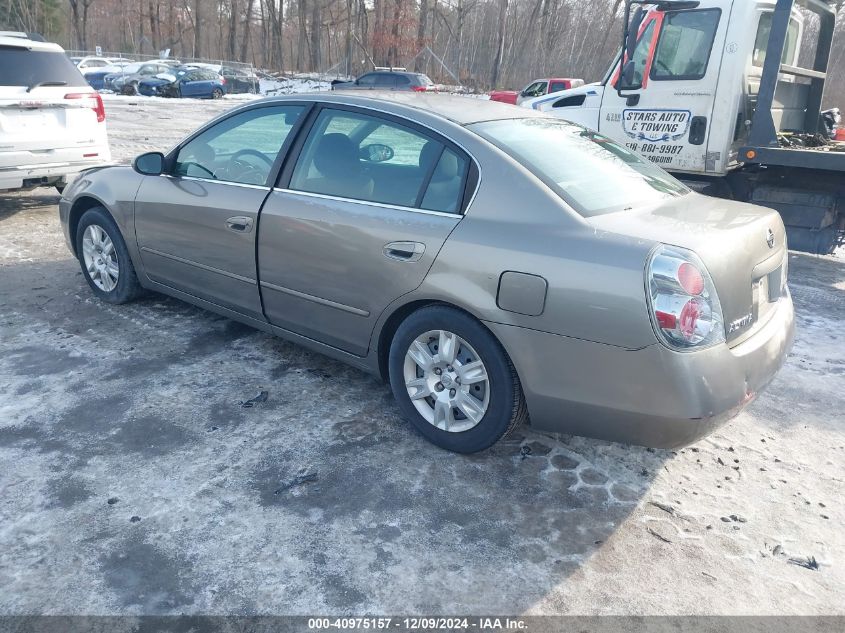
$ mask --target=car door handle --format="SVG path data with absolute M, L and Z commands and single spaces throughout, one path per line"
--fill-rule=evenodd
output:
M 421 258 L 425 251 L 425 244 L 417 242 L 407 241 L 398 241 L 386 244 L 383 249 L 384 256 L 390 259 L 409 262 L 416 262 Z
M 252 218 L 241 216 L 234 216 L 236 217 L 231 217 L 226 220 L 226 225 L 228 229 L 237 232 L 249 233 L 252 230 L 253 222 Z

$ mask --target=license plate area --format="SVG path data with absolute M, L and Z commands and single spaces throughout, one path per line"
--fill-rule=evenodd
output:
M 774 310 L 781 295 L 781 280 L 783 272 L 782 266 L 774 271 L 755 280 L 753 284 L 753 314 L 754 322 L 756 323 L 765 318 L 770 312 Z

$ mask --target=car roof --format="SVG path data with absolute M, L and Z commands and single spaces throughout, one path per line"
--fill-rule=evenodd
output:
M 64 49 L 57 44 L 49 42 L 38 41 L 16 36 L 0 35 L 0 46 L 7 47 L 13 47 L 31 50 L 40 51 L 58 52 L 63 53 Z
M 411 71 L 387 70 L 373 70 L 363 74 L 366 75 L 374 74 L 391 75 L 395 75 L 410 76 L 414 77 L 419 76 L 423 76 L 424 73 L 415 72 Z
M 260 101 L 300 101 L 304 100 L 362 106 L 377 109 L 381 106 L 390 105 L 396 113 L 412 119 L 417 112 L 425 112 L 461 125 L 466 125 L 482 121 L 542 117 L 548 116 L 539 112 L 499 102 L 465 96 L 450 95 L 435 93 L 422 93 L 398 91 L 382 91 L 374 90 L 363 96 L 347 92 L 337 93 L 305 93 L 273 97 Z

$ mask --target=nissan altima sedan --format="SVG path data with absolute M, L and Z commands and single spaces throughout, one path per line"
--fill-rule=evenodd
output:
M 466 98 L 394 92 L 374 98 L 345 94 L 294 95 L 251 102 L 208 123 L 167 152 L 142 154 L 132 164 L 87 171 L 65 190 L 59 208 L 66 238 L 94 295 L 116 305 L 136 298 L 144 289 L 165 293 L 296 342 L 379 375 L 389 381 L 401 411 L 422 435 L 442 448 L 467 453 L 486 449 L 523 421 L 542 429 L 660 447 L 688 444 L 736 414 L 764 388 L 782 365 L 794 338 L 793 308 L 787 285 L 787 251 L 781 217 L 770 209 L 700 196 L 657 167 L 597 133 L 536 112 Z

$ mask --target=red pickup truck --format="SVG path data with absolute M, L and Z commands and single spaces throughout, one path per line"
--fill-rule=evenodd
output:
M 527 99 L 542 96 L 547 94 L 578 87 L 584 85 L 583 79 L 563 78 L 546 78 L 533 81 L 520 91 L 498 90 L 490 92 L 490 100 L 517 105 Z

